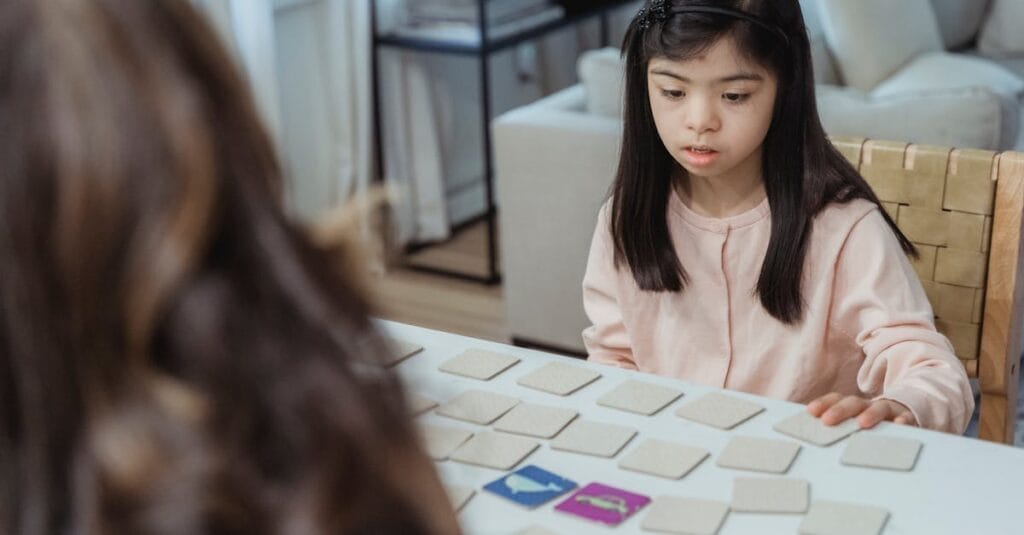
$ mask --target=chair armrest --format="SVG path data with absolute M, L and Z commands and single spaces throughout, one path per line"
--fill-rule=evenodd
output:
M 584 93 L 581 86 L 574 86 L 527 106 L 510 111 L 493 121 L 493 132 L 500 247 L 509 325 L 513 336 L 561 348 L 582 351 L 581 331 L 589 324 L 582 308 L 581 285 L 598 211 L 605 199 L 617 165 L 621 124 L 619 120 L 583 112 Z

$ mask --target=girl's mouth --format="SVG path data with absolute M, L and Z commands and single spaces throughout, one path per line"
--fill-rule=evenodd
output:
M 710 165 L 715 161 L 719 153 L 712 149 L 705 147 L 687 147 L 684 151 L 684 159 L 690 164 L 698 167 Z

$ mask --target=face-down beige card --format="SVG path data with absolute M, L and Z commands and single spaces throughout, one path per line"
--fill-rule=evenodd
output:
M 631 470 L 671 479 L 680 479 L 692 470 L 709 456 L 709 452 L 703 449 L 655 439 L 647 439 L 621 459 L 619 463 L 620 468 Z
M 778 432 L 819 446 L 825 447 L 835 443 L 858 431 L 859 425 L 854 417 L 834 426 L 827 426 L 821 422 L 819 418 L 813 416 L 804 410 L 802 410 L 792 416 L 774 425 L 773 429 Z
M 536 441 L 518 436 L 503 433 L 484 431 L 475 435 L 460 447 L 450 456 L 451 460 L 481 466 L 503 470 L 511 470 L 534 451 L 540 444 Z
M 440 365 L 439 369 L 444 372 L 486 381 L 493 378 L 520 361 L 520 359 L 513 356 L 480 349 L 470 349 L 448 360 Z
M 811 505 L 799 528 L 799 534 L 804 535 L 880 535 L 890 515 L 887 510 L 876 507 L 824 501 L 814 501 Z
M 638 414 L 645 415 L 653 415 L 682 396 L 684 392 L 680 390 L 650 383 L 633 380 L 627 380 L 599 398 L 596 402 L 600 405 Z
M 578 412 L 572 409 L 523 403 L 515 407 L 494 423 L 494 428 L 500 431 L 542 438 L 550 438 L 554 436 L 578 416 Z
M 551 443 L 552 449 L 579 453 L 601 457 L 613 457 L 636 435 L 636 430 L 623 426 L 577 419 L 556 437 Z
M 854 434 L 849 440 L 840 461 L 846 465 L 901 471 L 909 471 L 913 469 L 923 445 L 921 441 L 910 439 L 887 436 L 868 431 Z
M 655 499 L 641 525 L 643 530 L 665 533 L 693 535 L 713 535 L 717 533 L 729 513 L 729 505 L 723 502 L 692 498 L 683 498 L 671 496 L 660 496 Z
M 387 366 L 394 366 L 408 358 L 424 350 L 423 346 L 410 342 L 393 338 L 386 338 L 387 341 L 392 351 L 385 356 L 384 363 Z
M 686 419 L 714 427 L 719 429 L 728 430 L 733 428 L 763 411 L 764 407 L 748 401 L 717 392 L 712 392 L 694 401 L 684 404 L 676 410 L 676 415 Z
M 734 436 L 719 455 L 716 465 L 727 468 L 782 474 L 788 471 L 801 448 L 799 444 L 790 441 L 770 439 L 757 437 Z
M 432 409 L 439 404 L 433 399 L 416 392 L 407 392 L 406 397 L 410 415 L 418 416 Z
M 516 380 L 518 385 L 557 395 L 564 396 L 574 393 L 601 377 L 601 373 L 578 366 L 557 362 L 551 362 Z
M 435 410 L 437 414 L 451 418 L 483 425 L 488 425 L 507 412 L 520 402 L 517 399 L 499 394 L 476 390 L 469 390 L 442 405 Z
M 460 429 L 426 424 L 419 425 L 419 431 L 424 443 L 424 445 L 430 457 L 435 460 L 440 461 L 447 459 L 455 449 L 472 437 L 472 432 Z
M 809 503 L 810 489 L 809 482 L 802 479 L 776 478 L 751 478 L 741 477 L 734 479 L 733 496 L 731 507 L 732 511 L 754 513 L 803 513 L 807 511 Z

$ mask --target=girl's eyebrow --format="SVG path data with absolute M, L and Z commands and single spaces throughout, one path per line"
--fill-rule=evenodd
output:
M 726 83 L 738 81 L 762 81 L 764 77 L 755 73 L 742 72 L 720 78 L 715 83 Z M 670 71 L 661 69 L 652 69 L 650 74 L 667 76 L 678 80 L 685 83 L 692 83 L 692 80 L 686 77 Z

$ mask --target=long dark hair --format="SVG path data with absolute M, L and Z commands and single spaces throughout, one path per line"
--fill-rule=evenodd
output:
M 39 535 L 53 533 L 438 533 L 458 530 L 431 462 L 420 450 L 398 380 L 378 360 L 388 349 L 367 318 L 368 306 L 347 275 L 333 272 L 335 253 L 312 246 L 304 230 L 286 219 L 280 200 L 282 178 L 273 149 L 240 76 L 209 25 L 183 0 L 6 0 L 0 4 L 0 336 L 0 532 Z
M 624 126 L 619 164 L 612 188 L 611 230 L 615 247 L 615 266 L 628 265 L 639 288 L 649 291 L 683 291 L 688 276 L 671 241 L 665 216 L 676 163 L 660 141 L 650 108 L 646 69 L 651 58 L 663 57 L 681 61 L 694 57 L 725 36 L 733 37 L 741 53 L 776 74 L 778 86 L 772 121 L 763 144 L 762 175 L 771 212 L 771 236 L 756 290 L 764 309 L 784 323 L 797 323 L 802 319 L 801 277 L 814 216 L 831 202 L 845 202 L 859 198 L 881 205 L 863 178 L 826 138 L 816 108 L 810 46 L 798 0 L 664 0 L 665 9 L 684 6 L 702 6 L 737 9 L 763 21 L 763 26 L 738 17 L 708 12 L 674 13 L 663 19 L 637 16 L 628 28 L 624 41 L 625 73 Z M 884 210 L 880 210 L 905 251 L 916 256 L 915 249 Z M 785 40 L 764 26 L 779 28 L 785 33 Z M 650 12 L 653 7 L 650 1 L 644 8 Z

